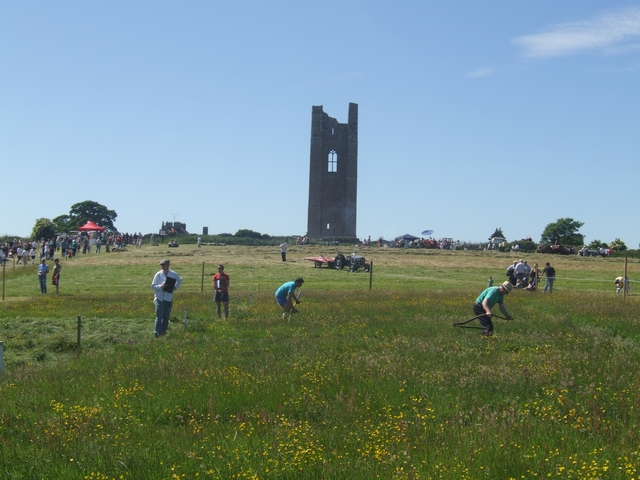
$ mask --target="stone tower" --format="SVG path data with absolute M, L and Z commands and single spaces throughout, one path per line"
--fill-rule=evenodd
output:
M 317 239 L 328 237 L 356 237 L 357 189 L 358 143 L 358 104 L 349 103 L 348 124 L 342 124 L 325 113 L 322 106 L 312 106 L 312 114 L 308 215 L 308 237 Z

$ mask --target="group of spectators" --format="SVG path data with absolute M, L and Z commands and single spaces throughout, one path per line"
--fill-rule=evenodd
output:
M 401 237 L 395 240 L 395 248 L 421 248 L 450 250 L 462 243 L 458 240 L 453 240 L 448 238 L 444 238 L 439 240 L 430 237 L 428 238 L 417 238 L 413 239 Z M 378 244 L 382 243 L 379 240 Z
M 296 244 L 299 245 L 308 245 L 309 243 L 309 238 L 306 234 L 305 236 L 298 236 L 296 240 Z
M 39 263 L 40 259 L 53 259 L 57 256 L 64 258 L 74 257 L 77 253 L 90 254 L 93 246 L 95 253 L 101 253 L 103 245 L 107 251 L 124 249 L 128 245 L 134 244 L 137 248 L 141 248 L 143 237 L 141 233 L 132 234 L 124 233 L 100 233 L 93 240 L 87 232 L 80 232 L 75 234 L 59 235 L 52 239 L 42 239 L 38 241 L 28 241 L 16 239 L 10 240 L 0 245 L 0 262 L 5 262 L 10 259 L 16 259 L 17 264 Z
M 579 251 L 578 249 L 578 254 L 581 256 L 596 256 L 594 255 L 605 257 L 609 257 L 611 252 L 611 248 L 607 248 L 601 247 L 594 250 L 590 250 L 585 246 L 583 246 Z
M 513 287 L 531 291 L 536 289 L 541 276 L 546 275 L 546 280 L 544 290 L 545 294 L 549 289 L 549 293 L 552 293 L 556 273 L 554 269 L 548 261 L 542 271 L 540 271 L 537 262 L 532 266 L 529 265 L 527 260 L 520 259 L 519 261 L 515 260 L 507 269 L 506 274 L 509 282 Z
M 15 259 L 17 264 L 22 264 L 26 266 L 29 263 L 38 263 L 35 258 L 53 258 L 56 248 L 56 242 L 53 240 L 47 241 L 44 239 L 36 242 L 13 239 L 0 245 L 0 261 L 5 262 L 9 259 Z

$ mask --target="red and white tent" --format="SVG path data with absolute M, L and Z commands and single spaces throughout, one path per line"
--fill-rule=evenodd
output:
M 94 222 L 89 220 L 86 224 L 78 228 L 78 231 L 101 231 L 101 232 L 106 230 L 105 228 L 98 225 Z

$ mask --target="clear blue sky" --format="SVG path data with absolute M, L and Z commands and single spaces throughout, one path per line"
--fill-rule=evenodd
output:
M 36 219 L 66 214 L 74 203 L 92 199 L 118 212 L 116 226 L 121 232 L 156 232 L 163 221 L 183 221 L 190 232 L 231 233 L 244 228 L 274 235 L 305 234 L 307 219 L 311 110 L 317 104 L 340 122 L 347 122 L 348 102 L 359 104 L 358 236 L 387 237 L 433 229 L 435 236 L 482 242 L 499 226 L 510 241 L 530 236 L 537 241 L 546 225 L 566 216 L 585 223 L 581 230 L 587 241 L 621 239 L 634 249 L 640 241 L 636 213 L 640 198 L 640 4 L 630 1 L 374 1 L 101 1 L 0 1 L 0 162 L 2 166 L 2 200 L 0 234 L 29 235 Z

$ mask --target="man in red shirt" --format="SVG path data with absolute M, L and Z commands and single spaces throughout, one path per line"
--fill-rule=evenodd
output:
M 213 276 L 213 283 L 215 291 L 214 301 L 216 302 L 218 319 L 221 319 L 221 304 L 224 304 L 225 319 L 228 319 L 229 315 L 229 296 L 228 292 L 229 282 L 229 276 L 224 271 L 224 267 L 221 263 L 218 267 L 218 273 Z

